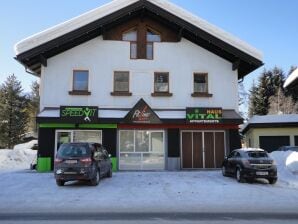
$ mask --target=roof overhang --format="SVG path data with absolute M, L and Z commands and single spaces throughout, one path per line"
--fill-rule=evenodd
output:
M 93 10 L 71 20 L 42 32 L 17 43 L 15 47 L 16 55 L 15 59 L 37 75 L 40 75 L 42 65 L 47 67 L 47 59 L 92 39 L 103 34 L 105 30 L 130 19 L 136 16 L 148 16 L 168 26 L 185 38 L 232 63 L 232 69 L 238 71 L 238 79 L 242 78 L 246 75 L 263 65 L 261 53 L 247 44 L 222 30 L 191 14 L 167 1 L 161 0 L 115 0 L 110 3 L 97 9 Z M 109 14 L 104 14 L 102 10 L 108 7 L 112 8 L 113 4 L 119 8 L 110 9 Z M 65 32 L 61 31 L 65 27 L 70 27 L 71 23 L 75 23 L 73 30 L 70 28 Z M 85 19 L 86 24 L 78 22 L 84 17 L 89 18 L 89 20 Z M 92 13 L 94 14 L 95 20 L 90 20 Z M 103 15 L 96 15 L 96 10 Z M 119 6 L 121 2 L 126 4 Z M 52 35 L 52 39 L 47 37 Z M 43 42 L 43 36 L 46 42 Z

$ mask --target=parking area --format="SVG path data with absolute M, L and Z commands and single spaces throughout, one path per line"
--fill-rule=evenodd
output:
M 99 185 L 95 187 L 78 182 L 69 182 L 63 188 L 56 185 L 53 173 L 37 173 L 34 171 L 24 171 L 4 172 L 0 173 L 1 182 L 0 183 L 0 209 L 1 213 L 18 212 L 73 212 L 77 211 L 102 212 L 223 212 L 272 212 L 276 211 L 284 213 L 292 212 L 296 213 L 298 205 L 298 189 L 278 182 L 273 186 L 261 180 L 254 184 L 246 183 L 238 183 L 235 179 L 221 176 L 221 171 L 218 170 L 214 171 L 196 171 L 164 172 L 118 172 L 114 173 L 112 178 L 106 178 L 101 180 Z

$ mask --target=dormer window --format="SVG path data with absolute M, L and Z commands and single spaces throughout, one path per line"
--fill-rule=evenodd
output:
M 133 28 L 129 30 L 122 33 L 122 40 L 125 41 L 129 41 L 130 43 L 130 58 L 133 59 L 147 59 L 152 60 L 153 58 L 154 53 L 153 48 L 153 43 L 156 42 L 161 42 L 161 35 L 156 31 L 146 26 L 138 26 L 137 28 Z
M 153 57 L 153 43 L 156 42 L 161 42 L 161 38 L 160 34 L 159 34 L 151 29 L 147 29 L 146 40 L 147 40 L 146 47 L 146 57 L 147 59 L 151 59 L 152 61 Z
M 122 40 L 125 41 L 130 41 L 130 58 L 133 59 L 137 59 L 137 31 L 136 29 L 132 29 L 128 31 L 127 31 L 122 34 Z

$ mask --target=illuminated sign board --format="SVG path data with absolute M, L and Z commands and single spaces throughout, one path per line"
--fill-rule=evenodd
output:
M 222 122 L 222 112 L 223 114 L 222 108 L 186 108 L 186 122 L 188 123 L 207 124 L 217 124 Z
M 96 122 L 98 119 L 98 107 L 80 106 L 61 106 L 60 109 L 60 118 L 64 120 L 65 121 L 81 123 L 87 123 Z

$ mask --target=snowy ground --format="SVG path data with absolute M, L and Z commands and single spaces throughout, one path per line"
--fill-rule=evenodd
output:
M 260 212 L 264 213 L 268 212 L 297 213 L 298 203 L 298 189 L 279 183 L 273 186 L 263 181 L 257 183 L 251 184 L 246 183 L 240 184 L 234 178 L 223 177 L 219 171 L 166 172 L 116 172 L 112 178 L 102 179 L 99 185 L 95 187 L 89 186 L 82 183 L 72 182 L 63 187 L 57 187 L 52 173 L 37 173 L 33 171 L 21 172 L 4 172 L 0 173 L 0 203 L 0 213 L 27 212 L 80 212 L 84 211 L 93 212 Z
M 264 213 L 269 212 L 298 213 L 298 152 L 275 152 L 270 155 L 277 161 L 279 181 L 274 185 L 270 185 L 264 180 L 260 180 L 256 183 L 252 184 L 247 183 L 239 184 L 235 179 L 222 176 L 220 170 L 214 171 L 142 172 L 116 172 L 111 179 L 103 179 L 98 186 L 92 187 L 79 182 L 70 182 L 64 187 L 57 187 L 52 173 L 40 173 L 28 170 L 30 163 L 36 152 L 30 149 L 34 142 L 16 146 L 14 150 L 0 150 L 0 214 L 19 212 L 80 212 L 84 211 L 93 212 L 191 212 L 253 212 Z

